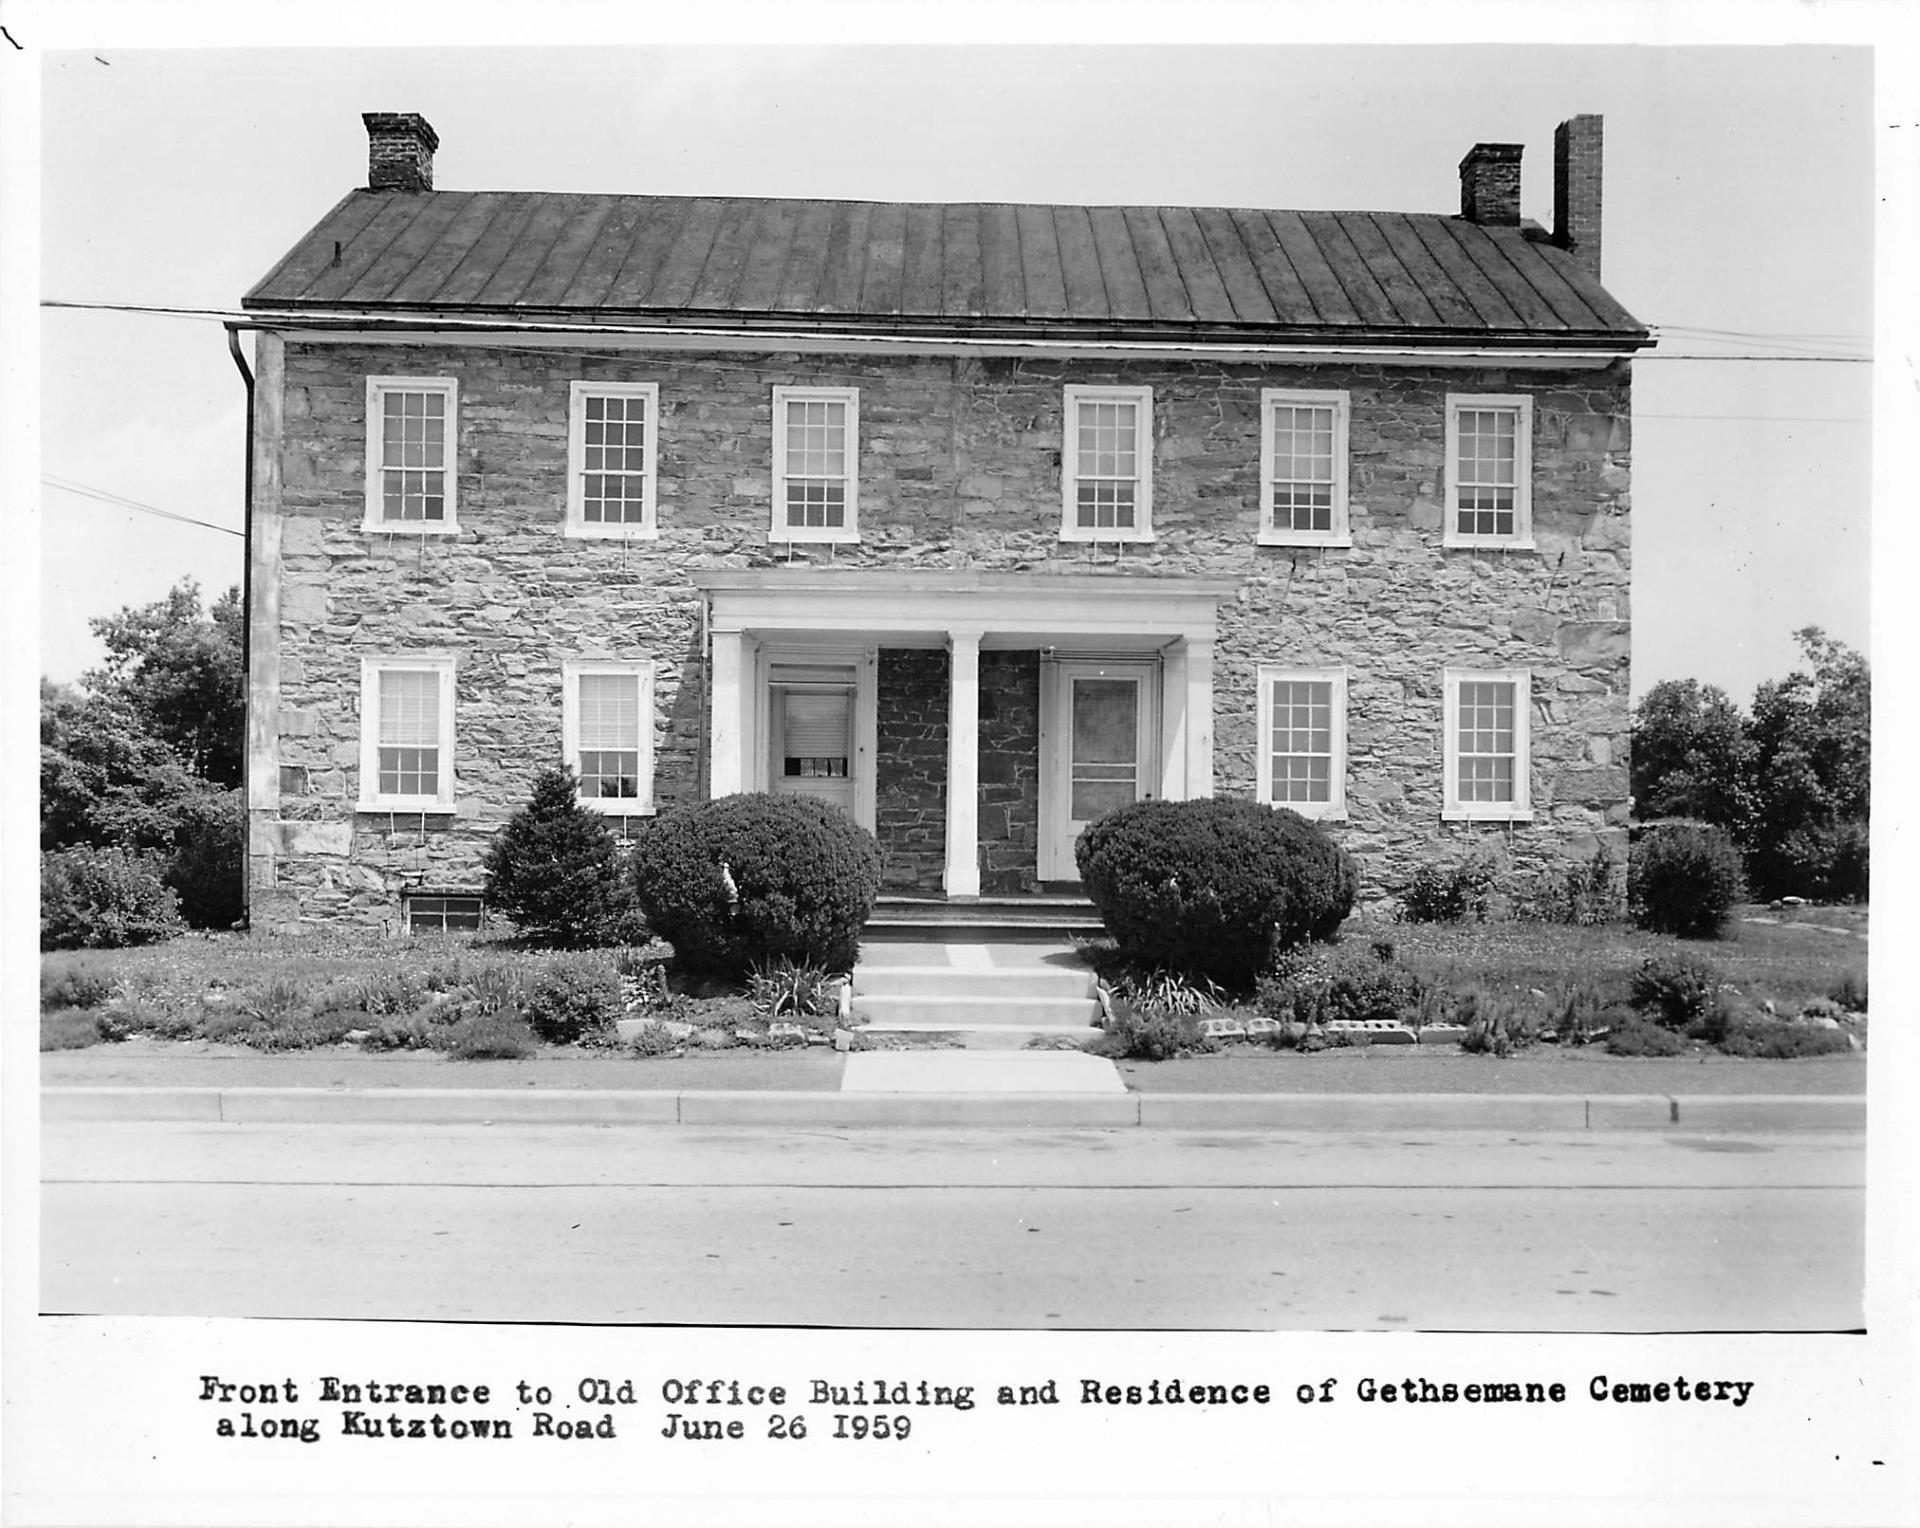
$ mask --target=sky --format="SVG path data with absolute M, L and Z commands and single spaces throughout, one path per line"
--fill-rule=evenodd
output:
M 106 46 L 47 54 L 41 83 L 43 299 L 226 310 L 366 172 L 362 110 L 419 110 L 440 132 L 435 184 L 452 188 L 1457 211 L 1459 158 L 1476 140 L 1524 143 L 1523 213 L 1551 226 L 1551 132 L 1566 115 L 1596 111 L 1606 118 L 1604 280 L 1663 339 L 1634 369 L 1634 692 L 1664 678 L 1697 677 L 1747 701 L 1755 684 L 1794 666 L 1793 630 L 1811 624 L 1868 651 L 1874 240 L 1874 53 L 1866 47 L 1037 47 L 147 50 Z M 88 619 L 158 597 L 185 575 L 210 595 L 240 579 L 245 392 L 217 320 L 41 309 L 42 673 L 70 681 L 100 658 Z

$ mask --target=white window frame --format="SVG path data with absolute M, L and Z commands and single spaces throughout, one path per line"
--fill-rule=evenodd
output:
M 1349 517 L 1349 449 L 1350 395 L 1347 391 L 1262 389 L 1261 397 L 1260 527 L 1257 540 L 1260 545 L 1350 548 L 1352 544 Z M 1332 475 L 1330 527 L 1327 531 L 1302 531 L 1277 523 L 1273 504 L 1277 464 L 1275 412 L 1281 406 L 1330 407 L 1333 411 Z
M 860 539 L 858 525 L 859 389 L 848 387 L 774 386 L 773 391 L 772 501 L 768 542 L 857 543 Z M 787 454 L 788 404 L 813 401 L 840 402 L 846 404 L 846 456 L 844 525 L 838 526 L 791 526 L 787 520 Z
M 1531 821 L 1531 672 L 1526 669 L 1483 670 L 1448 667 L 1444 673 L 1443 737 L 1443 820 L 1522 822 Z M 1510 802 L 1461 801 L 1459 797 L 1459 763 L 1458 740 L 1460 686 L 1469 683 L 1511 683 L 1514 687 L 1514 799 Z
M 1346 819 L 1347 729 L 1348 676 L 1345 667 L 1301 667 L 1267 664 L 1258 666 L 1256 777 L 1258 798 L 1264 805 L 1288 808 L 1309 819 L 1338 821 Z M 1272 687 L 1275 682 L 1329 683 L 1330 689 L 1330 796 L 1327 802 L 1278 801 L 1273 797 L 1273 710 Z
M 458 533 L 458 457 L 459 435 L 457 378 L 394 376 L 369 376 L 366 380 L 366 465 L 363 531 L 399 535 L 454 535 Z M 387 520 L 384 516 L 383 444 L 384 440 L 384 396 L 390 392 L 438 393 L 445 398 L 444 518 L 439 521 Z
M 1532 480 L 1533 397 L 1526 395 L 1492 394 L 1448 394 L 1446 400 L 1443 547 L 1481 547 L 1526 550 L 1534 548 L 1531 514 Z M 1468 535 L 1458 531 L 1458 457 L 1460 413 L 1475 410 L 1512 410 L 1515 414 L 1515 486 L 1514 501 L 1515 531 L 1509 535 Z
M 1153 542 L 1152 521 L 1153 433 L 1153 389 L 1149 386 L 1114 386 L 1068 385 L 1064 388 L 1062 441 L 1062 503 L 1061 540 L 1083 542 Z M 1134 525 L 1126 528 L 1082 527 L 1077 522 L 1079 408 L 1082 403 L 1125 402 L 1136 405 L 1135 459 L 1137 466 Z
M 357 809 L 370 812 L 398 812 L 451 813 L 455 802 L 455 656 L 444 653 L 400 653 L 362 656 L 360 715 L 360 775 Z M 438 675 L 439 766 L 437 791 L 430 795 L 386 795 L 379 792 L 379 676 L 393 671 L 428 671 Z
M 586 539 L 643 540 L 657 539 L 657 445 L 659 433 L 659 384 L 643 383 L 573 381 L 570 386 L 567 495 L 565 536 Z M 586 440 L 586 403 L 590 397 L 643 398 L 646 402 L 646 425 L 644 447 L 642 518 L 640 522 L 594 522 L 585 518 Z
M 565 761 L 578 777 L 581 772 L 579 681 L 583 676 L 631 676 L 637 681 L 639 730 L 636 772 L 637 795 L 633 797 L 591 797 L 581 793 L 577 798 L 582 806 L 612 816 L 654 815 L 654 756 L 655 664 L 649 660 L 563 659 L 563 745 Z

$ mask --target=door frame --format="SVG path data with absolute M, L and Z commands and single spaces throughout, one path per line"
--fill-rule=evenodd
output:
M 852 817 L 870 832 L 875 828 L 877 785 L 877 646 L 838 646 L 762 643 L 755 654 L 754 677 L 755 735 L 751 742 L 749 789 L 773 791 L 771 752 L 774 732 L 771 713 L 772 690 L 781 679 L 805 684 L 815 672 L 831 684 L 830 671 L 852 671 L 854 685 L 852 755 L 849 766 L 852 783 Z M 776 677 L 775 669 L 788 671 Z
M 1136 739 L 1137 800 L 1158 796 L 1162 779 L 1161 738 L 1162 663 L 1158 655 L 1131 653 L 1123 656 L 1055 658 L 1043 654 L 1040 675 L 1039 786 L 1036 877 L 1041 881 L 1079 881 L 1074 855 L 1077 833 L 1070 832 L 1071 789 L 1072 681 L 1077 678 L 1125 678 L 1137 680 L 1139 697 Z

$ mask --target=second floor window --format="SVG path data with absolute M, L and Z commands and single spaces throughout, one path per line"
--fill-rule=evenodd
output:
M 651 538 L 656 534 L 655 495 L 658 388 L 654 383 L 573 383 L 571 389 L 567 533 L 574 536 Z
M 405 533 L 448 533 L 456 530 L 457 383 L 451 378 L 371 377 L 367 385 L 367 471 L 365 529 Z
M 774 392 L 774 457 L 771 541 L 857 541 L 858 394 L 856 389 L 775 387 Z
M 1446 456 L 1447 513 L 1443 542 L 1452 546 L 1531 546 L 1531 399 L 1524 396 L 1488 395 L 1453 395 L 1448 398 Z
M 1150 388 L 1070 386 L 1065 389 L 1065 430 L 1062 457 L 1063 499 L 1062 539 L 1097 541 L 1151 541 L 1152 396 Z
M 1261 544 L 1350 546 L 1347 498 L 1347 456 L 1349 400 L 1346 392 L 1310 392 L 1269 389 L 1263 391 Z

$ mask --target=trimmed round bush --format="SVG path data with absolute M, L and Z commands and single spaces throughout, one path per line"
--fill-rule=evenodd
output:
M 1648 829 L 1631 850 L 1628 891 L 1635 921 L 1642 928 L 1683 937 L 1710 938 L 1718 936 L 1732 907 L 1745 895 L 1740 856 L 1730 837 L 1720 829 L 1704 825 L 1669 823 Z
M 808 796 L 749 793 L 725 797 L 662 815 L 638 838 L 634 854 L 634 886 L 651 930 L 671 944 L 682 970 L 735 977 L 780 959 L 846 973 L 857 959 L 860 934 L 878 895 L 881 857 L 875 838 L 838 808 Z
M 1351 910 L 1359 883 L 1353 860 L 1322 831 L 1292 811 L 1242 799 L 1206 798 L 1184 801 L 1142 801 L 1117 809 L 1088 826 L 1076 844 L 1076 861 L 1087 892 L 1125 957 L 1148 964 L 1162 964 L 1242 987 L 1270 964 L 1277 951 L 1308 940 L 1329 940 Z
M 150 943 L 174 937 L 185 930 L 176 893 L 162 882 L 163 861 L 119 849 L 80 846 L 44 852 L 41 857 L 41 949 L 106 948 Z

